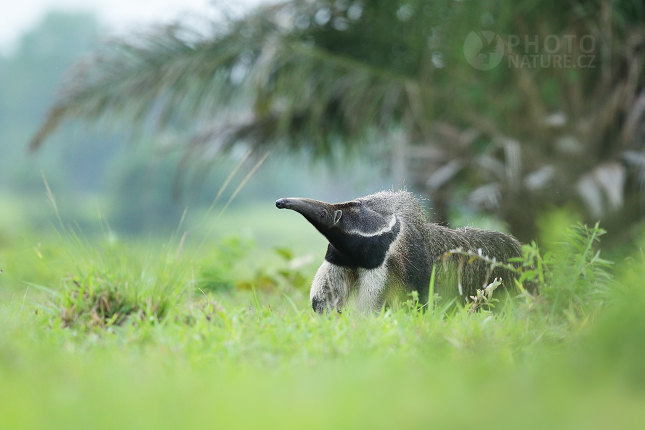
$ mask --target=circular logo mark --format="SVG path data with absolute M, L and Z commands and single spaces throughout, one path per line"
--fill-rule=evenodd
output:
M 485 31 L 470 32 L 465 41 L 464 46 L 464 54 L 466 59 L 470 65 L 479 70 L 490 70 L 499 64 L 502 60 L 504 52 L 504 45 L 501 37 L 492 31 L 484 30 Z

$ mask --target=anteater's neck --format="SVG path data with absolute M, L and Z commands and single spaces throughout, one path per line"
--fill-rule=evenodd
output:
M 400 221 L 397 219 L 391 229 L 376 235 L 367 236 L 356 233 L 348 234 L 337 231 L 325 234 L 330 243 L 329 244 L 325 260 L 333 264 L 346 267 L 373 269 L 383 265 L 387 256 L 388 252 L 400 233 L 401 229 Z

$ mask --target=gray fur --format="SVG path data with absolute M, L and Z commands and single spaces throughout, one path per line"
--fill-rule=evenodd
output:
M 384 191 L 336 205 L 313 200 L 289 198 L 276 201 L 276 207 L 297 210 L 329 240 L 328 252 L 312 283 L 311 300 L 314 310 L 321 313 L 334 308 L 340 311 L 344 308 L 349 297 L 356 296 L 358 308 L 367 311 L 379 311 L 383 305 L 406 299 L 409 292 L 416 291 L 421 304 L 427 303 L 431 271 L 435 266 L 435 290 L 444 297 L 457 294 L 459 255 L 452 255 L 444 262 L 440 259 L 447 251 L 460 248 L 466 251 L 481 251 L 482 255 L 504 262 L 513 257 L 521 256 L 521 244 L 511 236 L 502 233 L 472 228 L 452 229 L 429 222 L 425 211 L 414 196 L 406 191 Z M 506 287 L 512 286 L 513 273 L 499 267 L 489 274 L 486 262 L 476 260 L 463 266 L 461 277 L 464 298 L 468 297 L 496 277 L 502 278 Z

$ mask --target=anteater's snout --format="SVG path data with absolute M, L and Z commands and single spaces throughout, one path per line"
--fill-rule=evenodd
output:
M 288 199 L 284 198 L 282 198 L 277 200 L 276 199 L 275 205 L 276 203 L 276 207 L 280 209 L 287 208 Z

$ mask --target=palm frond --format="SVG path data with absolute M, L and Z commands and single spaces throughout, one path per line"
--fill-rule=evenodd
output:
M 113 41 L 71 70 L 52 109 L 30 146 L 34 150 L 65 120 L 103 121 L 155 134 L 155 143 L 164 150 L 184 150 L 182 167 L 195 161 L 206 165 L 239 143 L 259 152 L 275 148 L 307 151 L 313 158 L 333 154 L 337 145 L 348 151 L 361 146 L 372 131 L 397 143 L 389 153 L 398 176 L 407 175 L 418 189 L 431 195 L 446 214 L 449 203 L 459 201 L 506 218 L 519 238 L 533 237 L 535 231 L 518 231 L 535 227 L 536 212 L 548 204 L 559 205 L 576 196 L 592 221 L 626 206 L 629 179 L 636 171 L 640 194 L 644 193 L 642 163 L 644 106 L 642 49 L 645 42 L 645 27 L 622 5 L 601 0 L 571 3 L 552 0 L 538 3 L 486 0 L 470 2 L 411 0 L 382 1 L 289 0 L 282 4 L 259 8 L 244 17 L 218 22 L 212 35 L 199 35 L 180 25 L 162 27 L 129 39 Z M 542 38 L 551 35 L 594 38 L 596 63 L 587 68 L 501 66 L 482 73 L 464 60 L 464 40 L 471 31 L 480 31 L 485 16 L 496 16 L 499 33 L 528 35 Z M 582 48 L 568 52 L 564 42 L 556 55 L 582 56 Z M 532 52 L 534 46 L 518 45 L 514 52 Z M 615 26 L 606 25 L 609 12 L 615 15 Z M 552 55 L 542 47 L 540 55 Z
M 209 108 L 229 104 L 238 97 L 239 87 L 229 84 L 231 71 L 240 59 L 240 54 L 259 46 L 262 34 L 244 33 L 249 37 L 220 37 L 215 44 L 204 41 L 192 42 L 179 35 L 185 35 L 185 29 L 176 26 L 158 27 L 154 33 L 143 35 L 133 40 L 116 40 L 103 46 L 99 51 L 77 64 L 70 70 L 61 86 L 60 92 L 43 125 L 32 141 L 30 147 L 35 150 L 64 120 L 79 119 L 90 121 L 104 120 L 141 126 L 147 121 L 151 121 L 156 130 L 179 124 L 188 116 L 197 115 Z M 239 27 L 235 36 L 244 31 Z
M 260 147 L 283 142 L 292 147 L 308 143 L 316 156 L 329 153 L 333 140 L 341 137 L 347 143 L 359 138 L 371 127 L 388 126 L 400 117 L 407 102 L 405 88 L 413 79 L 400 71 L 325 48 L 321 43 L 311 43 L 313 35 L 324 41 L 329 29 L 316 29 L 299 33 L 285 14 L 295 15 L 290 4 L 262 8 L 241 20 L 223 24 L 225 29 L 212 37 L 186 36 L 187 29 L 178 25 L 163 27 L 133 39 L 113 41 L 72 69 L 63 83 L 57 100 L 30 146 L 33 151 L 65 120 L 78 119 L 123 125 L 172 136 L 190 153 L 217 152 L 241 141 Z M 304 8 L 311 16 L 318 9 Z

